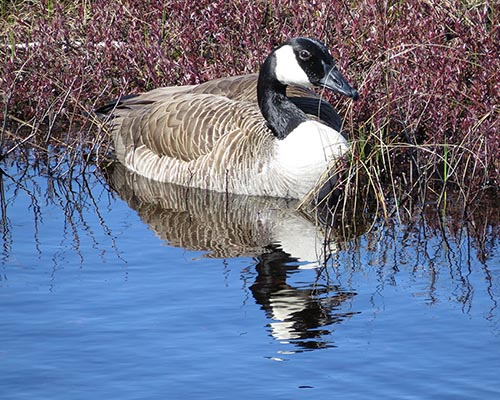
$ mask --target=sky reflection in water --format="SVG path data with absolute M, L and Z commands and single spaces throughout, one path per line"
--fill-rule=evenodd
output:
M 497 371 L 500 366 L 499 279 L 498 233 L 490 222 L 498 223 L 499 209 L 490 204 L 464 226 L 450 208 L 444 232 L 438 216 L 430 212 L 409 218 L 404 224 L 378 225 L 368 232 L 324 246 L 324 234 L 308 219 L 294 210 L 295 203 L 282 200 L 229 196 L 154 184 L 116 168 L 110 178 L 113 193 L 100 176 L 89 173 L 77 179 L 57 180 L 40 177 L 38 171 L 22 171 L 10 164 L 2 177 L 1 200 L 0 306 L 2 318 L 3 345 L 0 354 L 0 378 L 6 399 L 35 398 L 84 399 L 92 389 L 93 397 L 161 398 L 227 398 L 228 390 L 242 398 L 305 398 L 336 394 L 345 398 L 499 398 Z

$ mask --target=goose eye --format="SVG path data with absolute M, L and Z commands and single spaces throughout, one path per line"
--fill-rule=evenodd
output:
M 306 61 L 310 59 L 311 57 L 311 53 L 307 50 L 300 50 L 299 54 L 299 58 L 304 61 Z

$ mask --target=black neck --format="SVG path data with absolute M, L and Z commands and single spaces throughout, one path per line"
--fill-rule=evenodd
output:
M 286 86 L 277 80 L 274 72 L 275 62 L 275 58 L 272 54 L 265 61 L 260 70 L 257 88 L 258 103 L 261 111 L 275 137 L 279 139 L 283 139 L 301 123 L 307 120 L 305 113 L 296 106 L 286 95 Z

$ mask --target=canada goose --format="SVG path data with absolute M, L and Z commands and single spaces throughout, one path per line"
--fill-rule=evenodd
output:
M 347 140 L 339 133 L 341 121 L 331 106 L 305 87 L 320 86 L 356 99 L 359 93 L 350 86 L 337 69 L 334 60 L 323 43 L 313 39 L 299 37 L 290 40 L 274 50 L 262 64 L 259 75 L 224 78 L 195 86 L 167 87 L 122 100 L 117 104 L 101 108 L 98 112 L 112 114 L 112 130 L 117 159 L 129 169 L 153 180 L 231 193 L 292 198 L 302 198 L 314 187 L 333 159 L 340 157 L 348 151 Z M 319 108 L 319 120 L 307 115 Z

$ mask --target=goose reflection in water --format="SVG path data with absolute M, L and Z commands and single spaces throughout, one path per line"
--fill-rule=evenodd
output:
M 258 263 L 256 267 L 257 275 L 254 283 L 250 288 L 255 299 L 265 311 L 268 318 L 274 320 L 269 325 L 274 338 L 281 341 L 289 341 L 304 349 L 313 349 L 331 347 L 331 341 L 322 338 L 331 334 L 330 330 L 321 328 L 337 323 L 357 313 L 340 311 L 343 302 L 353 297 L 356 293 L 342 290 L 338 285 L 322 285 L 315 283 L 293 286 L 287 283 L 287 278 L 297 271 L 297 259 L 285 252 L 277 246 L 271 245 L 268 252 L 257 256 Z
M 345 291 L 335 285 L 322 285 L 317 282 L 298 285 L 287 284 L 287 279 L 301 269 L 320 267 L 321 261 L 337 251 L 335 243 L 325 244 L 324 233 L 305 215 L 296 211 L 297 201 L 277 198 L 254 197 L 220 193 L 152 181 L 129 171 L 119 164 L 114 164 L 107 171 L 110 185 L 155 233 L 160 238 L 171 245 L 187 249 L 207 252 L 204 257 L 229 258 L 245 256 L 253 257 L 257 261 L 255 282 L 249 287 L 255 299 L 272 321 L 269 325 L 272 336 L 278 340 L 292 343 L 302 350 L 328 347 L 333 344 L 324 337 L 331 333 L 327 328 L 355 314 L 355 312 L 341 312 L 343 302 L 353 297 L 356 293 Z

